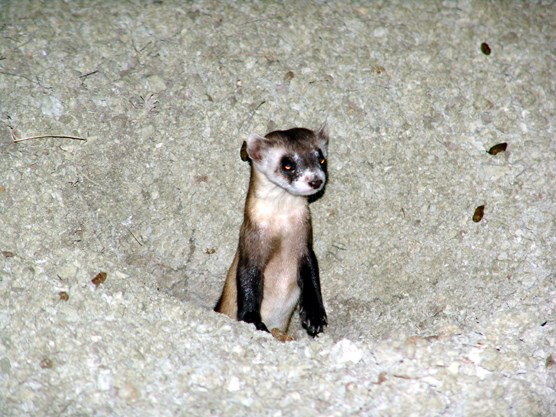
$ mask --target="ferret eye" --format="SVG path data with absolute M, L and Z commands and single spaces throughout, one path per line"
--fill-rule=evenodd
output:
M 319 160 L 320 165 L 323 166 L 326 164 L 326 159 L 323 157 L 322 156 Z
M 296 164 L 292 160 L 288 158 L 284 158 L 281 162 L 281 169 L 286 173 L 290 173 L 294 172 L 296 168 Z

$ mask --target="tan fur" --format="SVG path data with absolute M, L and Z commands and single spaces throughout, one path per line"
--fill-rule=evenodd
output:
M 271 183 L 265 176 L 252 167 L 250 185 L 245 206 L 244 221 L 241 233 L 245 233 L 247 221 L 256 226 L 256 230 L 263 234 L 267 245 L 268 258 L 263 274 L 264 285 L 261 309 L 261 317 L 268 329 L 277 328 L 285 332 L 287 330 L 292 313 L 299 299 L 300 291 L 297 280 L 299 259 L 306 249 L 308 239 L 311 239 L 311 222 L 307 199 L 302 196 L 295 196 Z M 237 270 L 239 255 L 239 248 L 228 272 L 217 311 L 237 320 Z

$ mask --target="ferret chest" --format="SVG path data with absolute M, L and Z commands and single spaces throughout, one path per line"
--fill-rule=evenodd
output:
M 303 234 L 308 222 L 309 214 L 306 204 L 295 199 L 286 197 L 279 201 L 260 200 L 254 202 L 251 211 L 251 219 L 263 233 L 267 233 L 270 236 L 275 237 L 299 234 Z
M 280 235 L 263 271 L 263 297 L 261 307 L 261 316 L 265 324 L 271 329 L 275 327 L 285 331 L 289 322 L 292 313 L 299 299 L 300 293 L 300 289 L 298 279 L 299 258 L 305 253 L 306 249 L 301 239 L 296 238 L 295 235 L 287 236 L 288 231 L 276 231 L 274 232 Z

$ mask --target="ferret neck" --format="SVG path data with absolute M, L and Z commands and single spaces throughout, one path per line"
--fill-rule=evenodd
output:
M 307 197 L 303 196 L 297 196 L 290 193 L 284 189 L 270 181 L 265 174 L 262 173 L 252 166 L 250 190 L 250 197 L 262 202 L 264 201 L 275 204 L 279 202 L 282 202 L 284 206 L 300 205 L 307 205 Z

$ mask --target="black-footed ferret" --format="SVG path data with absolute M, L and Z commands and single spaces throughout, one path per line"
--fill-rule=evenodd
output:
M 228 272 L 222 294 L 214 310 L 232 318 L 254 324 L 258 330 L 279 329 L 286 333 L 293 311 L 299 302 L 301 323 L 311 337 L 321 333 L 327 324 L 327 317 L 322 299 L 318 265 L 312 246 L 312 226 L 308 198 L 323 190 L 327 179 L 327 158 L 328 135 L 327 128 L 325 124 L 317 131 L 301 128 L 270 132 L 264 137 L 251 133 L 242 149 L 242 159 L 250 160 L 251 168 L 250 182 L 244 210 L 244 220 L 240 230 L 238 249 Z

